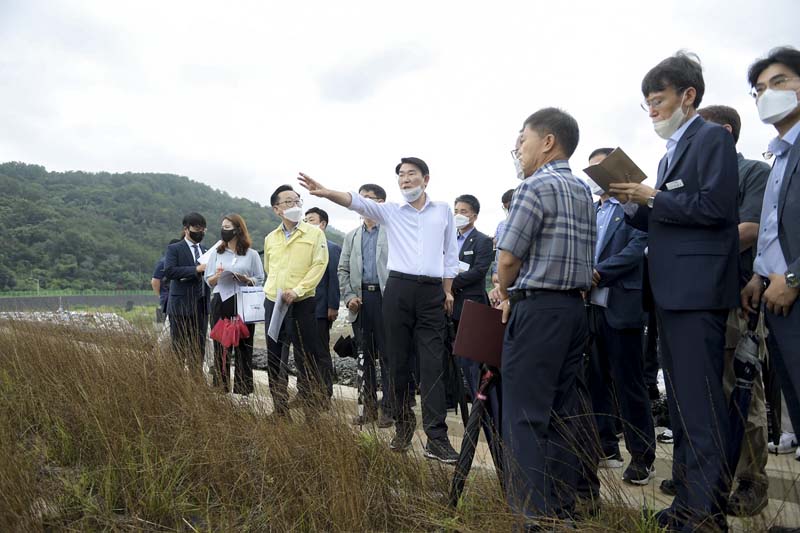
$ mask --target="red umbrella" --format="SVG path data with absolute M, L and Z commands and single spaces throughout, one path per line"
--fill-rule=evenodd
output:
M 222 373 L 226 372 L 227 368 L 227 357 L 228 349 L 239 345 L 240 339 L 249 337 L 249 330 L 241 317 L 239 315 L 229 318 L 224 318 L 217 321 L 210 333 L 210 337 L 218 342 L 223 346 L 222 365 Z

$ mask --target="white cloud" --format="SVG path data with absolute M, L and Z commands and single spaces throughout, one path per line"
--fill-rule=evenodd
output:
M 721 0 L 657 6 L 635 2 L 496 2 L 471 5 L 460 2 L 405 2 L 387 7 L 377 2 L 242 2 L 227 4 L 204 2 L 70 2 L 0 1 L 0 124 L 0 160 L 22 160 L 54 169 L 175 172 L 263 203 L 277 184 L 291 182 L 301 169 L 331 186 L 350 190 L 369 180 L 385 185 L 392 199 L 399 199 L 392 170 L 401 155 L 417 155 L 430 163 L 432 197 L 450 201 L 460 193 L 475 193 L 484 205 L 478 227 L 490 233 L 501 216 L 499 196 L 516 183 L 508 151 L 525 116 L 543 106 L 557 105 L 573 113 L 581 127 L 581 142 L 571 164 L 578 174 L 594 146 L 623 146 L 647 173 L 653 174 L 664 147 L 639 107 L 641 76 L 661 59 L 683 47 L 698 53 L 704 62 L 707 87 L 705 102 L 736 106 L 744 119 L 740 150 L 756 158 L 774 131 L 759 123 L 744 80 L 748 64 L 775 45 L 794 44 L 799 8 L 794 0 L 759 3 Z M 334 227 L 347 230 L 358 218 L 322 200 L 307 201 L 330 210 Z

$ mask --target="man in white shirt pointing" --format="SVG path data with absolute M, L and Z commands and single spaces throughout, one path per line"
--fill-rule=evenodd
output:
M 395 451 L 406 451 L 410 446 L 416 424 L 415 416 L 410 406 L 409 383 L 411 372 L 412 343 L 416 342 L 420 363 L 423 424 L 427 439 L 425 450 L 426 457 L 449 463 L 456 463 L 458 456 L 447 438 L 445 389 L 443 376 L 445 348 L 445 312 L 451 315 L 453 307 L 452 281 L 458 273 L 458 253 L 453 215 L 448 203 L 431 201 L 425 190 L 430 178 L 427 164 L 418 157 L 402 158 L 396 169 L 400 191 L 405 199 L 403 203 L 378 203 L 362 197 L 358 194 L 329 190 L 302 172 L 298 180 L 313 195 L 329 199 L 383 225 L 387 230 L 389 275 L 383 299 L 387 351 L 392 375 L 393 395 L 397 407 L 396 434 L 390 445 Z

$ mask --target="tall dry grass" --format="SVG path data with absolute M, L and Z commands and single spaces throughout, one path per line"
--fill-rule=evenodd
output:
M 332 412 L 307 423 L 299 413 L 293 421 L 270 418 L 266 401 L 239 402 L 210 388 L 202 376 L 191 376 L 171 353 L 158 348 L 151 332 L 122 333 L 17 322 L 0 322 L 0 531 L 370 531 L 509 531 L 520 525 L 520 519 L 509 512 L 493 471 L 477 469 L 472 473 L 459 506 L 452 510 L 447 503 L 453 468 L 389 450 L 384 434 L 354 431 L 342 413 Z M 580 524 L 581 531 L 658 531 L 653 521 L 611 485 L 599 517 Z

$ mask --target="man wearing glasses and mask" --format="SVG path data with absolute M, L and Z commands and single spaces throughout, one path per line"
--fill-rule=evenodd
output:
M 674 437 L 672 474 L 677 494 L 670 507 L 657 514 L 659 525 L 678 531 L 692 531 L 699 528 L 728 530 L 725 516 L 729 485 L 729 475 L 724 453 L 729 437 L 728 406 L 722 389 L 726 323 L 729 310 L 738 305 L 738 166 L 733 137 L 721 126 L 706 122 L 697 113 L 705 88 L 701 67 L 697 57 L 680 52 L 660 62 L 642 80 L 642 93 L 656 134 L 666 141 L 666 154 L 659 163 L 655 189 L 645 184 L 620 183 L 611 185 L 610 193 L 625 205 L 626 220 L 638 229 L 648 232 L 649 279 L 657 315 L 668 404 Z
M 315 290 L 326 270 L 329 258 L 326 238 L 322 230 L 301 220 L 303 215 L 302 200 L 290 185 L 282 185 L 275 190 L 270 199 L 273 211 L 281 220 L 280 226 L 266 236 L 264 246 L 264 270 L 267 276 L 265 287 L 265 324 L 268 328 L 280 289 L 283 302 L 289 306 L 284 322 L 289 337 L 294 347 L 295 360 L 301 380 L 306 383 L 310 391 L 304 406 L 307 414 L 327 408 L 331 399 L 326 384 L 331 381 L 332 368 L 329 355 L 322 345 L 317 329 L 315 314 Z M 267 336 L 268 350 L 268 376 L 276 414 L 280 416 L 288 416 L 287 387 L 287 374 L 281 372 L 281 343 Z

